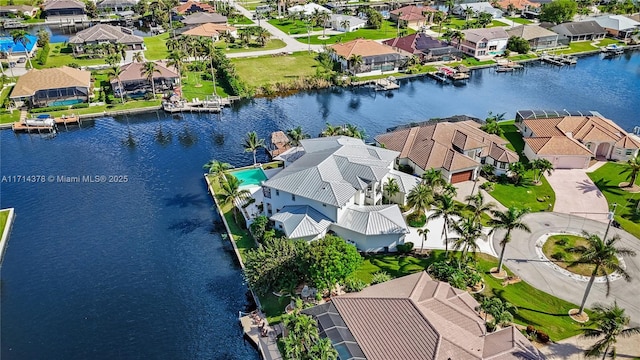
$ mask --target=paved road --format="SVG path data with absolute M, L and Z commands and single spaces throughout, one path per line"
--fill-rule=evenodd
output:
M 586 174 L 585 169 L 555 169 L 551 175 L 546 177 L 556 196 L 556 200 L 553 212 L 577 215 L 605 223 L 607 222 L 608 204 L 606 199 L 602 193 Z
M 539 259 L 535 247 L 536 240 L 546 233 L 559 233 L 565 231 L 581 232 L 583 230 L 603 236 L 606 225 L 597 221 L 558 213 L 550 213 L 542 212 L 527 215 L 524 219 L 531 229 L 531 234 L 520 231 L 513 231 L 512 241 L 507 245 L 505 256 L 505 263 L 513 272 L 536 288 L 568 301 L 580 304 L 587 282 L 567 276 L 549 266 L 547 261 Z M 587 302 L 587 306 L 591 306 L 597 302 L 609 304 L 616 300 L 631 318 L 633 324 L 640 325 L 640 272 L 640 240 L 622 230 L 611 228 L 609 236 L 617 233 L 622 237 L 617 246 L 629 248 L 637 252 L 638 256 L 624 259 L 628 272 L 632 278 L 630 283 L 620 279 L 611 282 L 611 295 L 606 298 L 606 287 L 604 283 L 594 283 Z M 495 249 L 499 252 L 501 248 L 499 244 L 505 233 L 499 230 L 495 234 L 493 239 Z

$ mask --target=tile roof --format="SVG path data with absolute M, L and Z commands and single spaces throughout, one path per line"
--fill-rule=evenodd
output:
M 186 16 L 180 21 L 186 25 L 202 24 L 207 23 L 218 23 L 227 24 L 227 17 L 224 16 L 217 13 L 211 13 L 199 12 L 201 13 L 196 13 Z
M 473 43 L 478 43 L 484 40 L 489 41 L 499 39 L 506 39 L 510 38 L 504 28 L 498 27 L 493 28 L 488 28 L 470 29 L 462 30 L 465 36 L 464 39 L 469 41 Z
M 332 302 L 302 311 L 317 318 L 323 336 L 329 337 L 334 345 L 348 343 L 353 351 L 345 353 L 344 359 L 365 358 L 369 360 L 396 360 L 499 359 L 544 359 L 543 355 L 516 329 L 509 327 L 491 334 L 485 334 L 483 321 L 475 309 L 478 304 L 467 292 L 453 288 L 447 283 L 432 280 L 424 271 L 368 287 L 357 293 L 351 293 L 332 298 Z M 340 329 L 340 333 L 327 331 L 327 329 Z
M 552 28 L 553 31 L 559 31 L 564 30 L 573 36 L 595 34 L 603 34 L 607 32 L 596 22 L 592 20 L 586 21 L 565 23 L 557 25 Z
M 231 33 L 237 30 L 235 27 L 224 24 L 206 23 L 201 25 L 197 26 L 183 32 L 182 31 L 182 35 L 200 36 L 207 37 L 211 37 L 216 36 L 222 33 Z
M 576 140 L 565 136 L 555 136 L 551 137 L 536 137 L 524 138 L 525 143 L 533 150 L 533 152 L 539 155 L 587 155 L 592 156 L 593 154 L 590 150 L 585 147 Z
M 442 122 L 434 124 L 428 124 L 394 131 L 379 135 L 375 138 L 377 142 L 383 144 L 389 149 L 400 151 L 400 158 L 408 158 L 422 169 L 437 168 L 442 168 L 450 172 L 454 172 L 478 166 L 479 162 L 457 151 L 456 148 L 461 150 L 480 149 L 480 156 L 497 156 L 503 159 L 509 159 L 513 160 L 518 158 L 515 153 L 505 147 L 507 141 L 497 136 L 486 133 L 480 129 L 478 123 L 469 120 L 457 122 Z
M 515 8 L 519 10 L 523 10 L 527 8 L 536 8 L 541 7 L 539 3 L 532 2 L 528 0 L 498 0 L 497 3 L 501 9 L 507 9 L 511 3 Z
M 42 90 L 75 87 L 79 87 L 90 88 L 91 78 L 91 73 L 87 71 L 64 66 L 59 68 L 41 69 L 32 69 L 18 79 L 10 97 L 14 98 L 30 96 L 34 95 L 36 91 Z
M 146 80 L 146 76 L 142 74 L 144 66 L 144 63 L 132 62 L 121 67 L 121 71 L 120 80 L 121 82 L 141 80 Z M 154 74 L 154 79 L 167 78 L 177 78 L 178 76 L 177 70 L 174 67 L 168 66 L 166 62 L 162 61 L 154 61 L 156 67 L 159 72 Z M 114 78 L 111 82 L 112 83 L 118 82 Z
M 332 221 L 328 218 L 310 206 L 301 205 L 299 206 L 285 206 L 277 213 L 273 215 L 270 219 L 274 221 L 278 221 L 283 223 L 284 231 L 287 237 L 292 239 L 318 235 L 322 233 L 331 225 Z
M 44 4 L 44 11 L 60 9 L 74 8 L 78 8 L 85 9 L 86 6 L 83 2 L 75 0 L 47 0 Z
M 505 30 L 509 36 L 515 36 L 524 38 L 526 40 L 531 40 L 539 38 L 548 37 L 556 37 L 559 35 L 554 32 L 544 28 L 537 25 L 521 25 Z
M 173 8 L 172 10 L 178 14 L 181 14 L 189 10 L 193 7 L 195 7 L 200 10 L 198 11 L 205 12 L 214 12 L 215 8 L 207 3 L 203 3 L 192 1 L 193 0 L 189 0 L 183 4 L 180 5 Z
M 342 136 L 301 140 L 304 154 L 272 178 L 266 181 L 263 185 L 334 206 L 344 206 L 358 190 L 363 190 L 368 183 L 374 181 L 381 181 L 389 171 L 398 153 L 394 151 L 366 145 L 362 140 Z
M 339 43 L 329 46 L 335 50 L 336 54 L 348 60 L 353 55 L 359 55 L 363 57 L 390 54 L 396 54 L 396 51 L 390 47 L 379 43 L 375 41 L 366 39 L 357 39 L 343 43 Z
M 389 39 L 382 42 L 384 44 L 413 54 L 417 54 L 421 52 L 425 53 L 433 49 L 442 49 L 451 47 L 448 43 L 441 41 L 426 34 L 418 32 L 413 34 L 398 38 Z
M 143 43 L 142 37 L 125 32 L 120 27 L 104 24 L 98 24 L 76 33 L 76 35 L 70 38 L 68 42 L 72 44 L 83 44 L 89 42 L 96 42 L 107 41 L 128 44 L 134 44 Z
M 425 12 L 435 12 L 438 11 L 428 6 L 423 6 L 409 5 L 394 10 L 389 13 L 397 16 L 401 14 L 400 19 L 404 21 L 409 21 L 424 20 L 426 19 Z
M 640 142 L 634 139 L 631 136 L 627 135 L 618 140 L 615 144 L 615 146 L 622 148 L 629 149 L 635 149 L 640 148 Z
M 405 234 L 409 232 L 401 212 L 397 205 L 374 205 L 372 206 L 351 206 L 346 209 L 336 224 L 337 226 L 365 235 L 396 234 Z

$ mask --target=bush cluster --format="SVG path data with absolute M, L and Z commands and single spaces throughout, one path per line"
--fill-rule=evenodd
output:
M 412 251 L 414 247 L 414 243 L 410 242 L 406 242 L 403 244 L 398 244 L 396 247 L 397 252 L 401 254 L 406 254 Z
M 43 113 L 57 111 L 66 110 L 70 107 L 66 106 L 50 106 L 52 107 L 37 108 L 31 109 L 30 112 L 33 113 Z
M 49 56 L 50 48 L 49 44 L 47 42 L 37 53 L 36 58 L 36 62 L 40 65 L 45 65 Z
M 71 106 L 71 109 L 75 109 L 88 108 L 90 106 L 89 103 L 79 103 Z

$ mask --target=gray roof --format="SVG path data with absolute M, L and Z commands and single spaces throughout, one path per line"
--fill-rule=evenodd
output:
M 376 205 L 372 206 L 353 206 L 346 208 L 336 225 L 343 228 L 362 234 L 367 235 L 398 234 L 405 234 L 409 232 L 401 212 L 397 205 Z
M 502 11 L 493 7 L 490 2 L 474 2 L 472 3 L 462 3 L 455 6 L 455 8 L 459 8 L 463 10 L 468 8 L 472 8 L 474 12 L 479 13 L 484 12 L 489 13 L 493 15 L 501 15 Z
M 628 30 L 635 29 L 640 27 L 640 22 L 634 20 L 628 17 L 621 15 L 607 15 L 603 16 L 597 17 L 592 20 L 598 23 L 601 27 L 610 29 L 621 30 Z
M 105 24 L 99 24 L 88 28 L 79 32 L 68 41 L 71 44 L 83 44 L 89 42 L 107 41 L 126 44 L 134 44 L 143 43 L 142 37 L 124 32 L 121 27 L 113 26 Z
M 358 17 L 348 15 L 338 14 L 331 14 L 330 17 L 330 21 L 332 22 L 336 22 L 340 25 L 344 20 L 348 20 L 349 22 L 349 26 L 352 27 L 357 26 L 361 24 L 366 24 L 367 20 L 362 19 Z
M 474 43 L 477 43 L 481 41 L 486 39 L 488 41 L 496 39 L 508 39 L 509 35 L 507 33 L 504 29 L 500 27 L 494 28 L 486 28 L 470 29 L 462 30 L 465 36 L 464 39 Z
M 331 220 L 310 206 L 301 205 L 299 206 L 285 206 L 277 213 L 270 218 L 271 220 L 281 222 L 283 225 L 283 229 L 287 237 L 292 239 L 318 235 L 325 231 L 331 224 Z
M 516 26 L 507 30 L 506 31 L 509 36 L 515 36 L 523 38 L 528 41 L 539 38 L 548 37 L 557 37 L 558 34 L 554 32 L 544 28 L 537 25 L 519 25 L 521 26 Z
M 139 0 L 102 0 L 104 1 L 100 1 L 97 5 L 97 8 L 106 8 L 125 7 L 131 7 L 137 4 Z
M 420 178 L 412 175 L 395 170 L 391 170 L 389 173 L 389 176 L 397 181 L 401 193 L 407 194 L 416 186 L 421 182 Z
M 565 33 L 573 36 L 595 34 L 603 34 L 607 32 L 595 21 L 591 20 L 589 21 L 573 22 L 565 23 L 557 25 L 552 28 L 553 31 L 561 33 Z
M 392 164 L 399 153 L 394 151 L 367 145 L 361 140 L 343 136 L 312 139 L 306 139 L 301 141 L 305 154 L 272 178 L 265 182 L 266 186 L 334 206 L 343 206 L 351 199 L 358 190 L 365 190 L 369 183 L 375 181 L 381 181 L 391 168 Z
M 58 9 L 77 8 L 85 9 L 86 5 L 82 2 L 74 0 L 47 0 L 44 4 L 44 9 L 45 11 Z
M 209 23 L 227 23 L 227 17 L 224 16 L 217 13 L 199 12 L 186 16 L 180 21 L 186 25 L 200 24 Z

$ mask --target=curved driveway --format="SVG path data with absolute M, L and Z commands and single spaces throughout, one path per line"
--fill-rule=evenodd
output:
M 607 222 L 608 203 L 603 194 L 587 175 L 585 169 L 555 169 L 550 176 L 546 177 L 556 196 L 554 212 L 577 215 L 602 222 Z
M 596 221 L 564 214 L 540 212 L 527 215 L 523 220 L 531 229 L 531 234 L 517 230 L 513 232 L 511 241 L 507 246 L 505 257 L 505 264 L 521 278 L 536 288 L 551 294 L 557 297 L 577 304 L 581 302 L 587 283 L 562 274 L 548 265 L 544 259 L 539 259 L 535 249 L 536 240 L 542 235 L 552 232 L 556 233 L 566 231 L 579 232 L 583 230 L 603 236 L 607 224 Z M 622 279 L 611 281 L 611 291 L 610 296 L 606 298 L 606 285 L 602 283 L 594 283 L 587 301 L 588 308 L 597 302 L 609 304 L 616 300 L 631 318 L 633 324 L 640 325 L 640 240 L 625 231 L 611 227 L 608 237 L 618 233 L 622 239 L 616 244 L 620 247 L 629 248 L 637 252 L 638 256 L 624 258 L 627 269 L 632 278 L 630 284 Z M 505 232 L 499 229 L 494 236 L 494 248 L 499 252 L 501 248 L 499 242 L 504 236 Z

